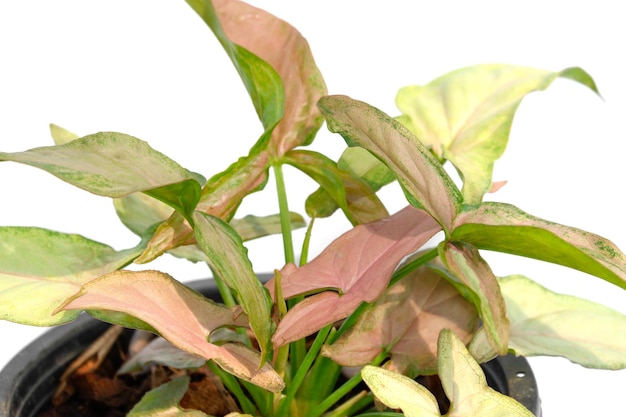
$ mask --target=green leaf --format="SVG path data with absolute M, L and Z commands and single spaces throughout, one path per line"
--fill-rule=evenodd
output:
M 121 197 L 139 191 L 147 191 L 189 180 L 199 180 L 198 176 L 188 171 L 164 155 L 153 149 L 145 142 L 131 136 L 119 133 L 104 132 L 90 135 L 72 141 L 64 145 L 37 148 L 23 152 L 11 153 L 0 153 L 0 160 L 18 162 L 40 168 L 71 184 L 95 194 L 110 197 Z M 166 201 L 175 205 L 176 201 Z
M 239 235 L 227 224 L 219 219 L 199 212 L 194 213 L 195 233 L 199 246 L 206 253 L 210 267 L 236 294 L 237 299 L 249 318 L 251 327 L 257 339 L 264 358 L 271 352 L 271 335 L 273 330 L 272 313 L 272 303 L 266 290 L 254 272 L 246 250 Z
M 501 293 L 498 281 L 486 262 L 480 255 L 477 249 L 469 244 L 461 242 L 449 242 L 440 247 L 441 252 L 440 257 L 455 277 L 463 283 L 470 291 L 469 296 L 479 312 L 490 344 L 500 354 L 506 354 L 509 346 L 509 323 L 506 313 L 505 303 Z
M 519 355 L 530 356 L 561 356 L 586 367 L 602 369 L 626 369 L 626 315 L 600 304 L 574 296 L 555 293 L 528 278 L 518 275 L 514 275 L 499 279 L 507 309 L 507 313 L 511 323 L 510 347 Z M 471 345 L 471 350 L 484 351 L 483 335 L 479 333 Z
M 108 246 L 74 234 L 67 234 L 39 228 L 19 227 L 0 227 L 0 318 L 24 324 L 43 326 L 57 325 L 75 319 L 79 312 L 61 312 L 54 314 L 55 310 L 69 297 L 76 293 L 84 283 L 91 281 L 97 277 L 125 266 L 141 253 L 144 243 L 133 249 L 117 251 Z
M 160 187 L 145 191 L 146 194 L 158 200 L 163 202 L 172 207 L 187 219 L 189 220 L 201 196 L 201 186 L 195 179 L 188 179 L 180 182 Z
M 322 354 L 329 357 L 342 366 L 362 366 L 372 362 L 375 357 L 383 352 L 390 352 L 391 360 L 386 366 L 402 374 L 417 375 L 432 374 L 437 372 L 437 344 L 440 331 L 445 328 L 451 329 L 464 340 L 469 341 L 478 321 L 478 314 L 473 304 L 468 301 L 442 276 L 428 267 L 423 267 L 414 271 L 391 287 L 362 313 L 356 323 L 343 334 L 331 345 L 323 346 Z
M 340 133 L 349 145 L 363 147 L 385 163 L 396 176 L 411 204 L 423 208 L 441 224 L 446 232 L 451 230 L 452 222 L 460 210 L 461 202 L 461 194 L 436 158 L 426 149 L 418 139 L 401 124 L 379 110 L 365 103 L 351 99 L 345 96 L 328 96 L 321 99 L 318 105 L 326 119 L 331 132 Z
M 231 220 L 230 225 L 240 236 L 243 241 L 247 241 L 274 234 L 281 234 L 280 216 L 277 214 L 264 216 L 247 215 L 241 218 Z M 292 231 L 299 228 L 306 227 L 306 223 L 303 217 L 297 213 L 291 212 L 289 214 Z
M 74 140 L 79 138 L 79 136 L 59 126 L 54 124 L 50 124 L 50 132 L 55 144 L 58 145 L 62 145 L 70 142 Z
M 509 65 L 478 65 L 453 71 L 434 80 L 424 86 L 410 86 L 400 89 L 395 102 L 403 115 L 400 120 L 409 120 L 407 126 L 437 157 L 447 159 L 456 167 L 464 181 L 463 194 L 465 203 L 472 205 L 480 203 L 484 194 L 491 189 L 493 164 L 503 153 L 506 147 L 514 115 L 522 99 L 530 92 L 546 89 L 556 78 L 562 77 L 574 80 L 598 92 L 593 80 L 582 68 L 568 68 L 559 72 Z
M 394 409 L 401 409 L 406 417 L 440 417 L 439 407 L 437 401 L 433 395 L 428 389 L 409 378 L 396 372 L 391 371 L 383 368 L 367 365 L 361 371 L 362 378 L 376 397 L 384 404 L 388 407 Z
M 180 283 L 167 274 L 157 271 L 115 271 L 85 284 L 77 294 L 64 303 L 59 310 L 97 310 L 102 312 L 98 318 L 117 324 L 128 325 L 125 321 L 119 323 L 114 321 L 121 316 L 114 314 L 107 316 L 107 311 L 124 313 L 148 324 L 160 335 L 179 348 L 208 360 L 213 360 L 225 370 L 242 379 L 253 383 L 273 392 L 281 391 L 284 385 L 282 380 L 268 364 L 260 366 L 261 358 L 258 352 L 233 344 L 216 345 L 208 341 L 212 331 L 224 326 L 245 326 L 248 322 L 248 318 L 236 309 L 231 309 L 216 303 Z
M 532 216 L 513 206 L 507 204 L 490 202 L 462 213 L 456 221 L 456 225 L 451 239 L 468 242 L 481 249 L 503 252 L 541 260 L 573 268 L 593 275 L 626 289 L 626 256 L 610 241 L 597 235 L 578 229 L 551 222 Z
M 146 393 L 138 403 L 134 405 L 126 417 L 210 417 L 206 414 L 197 410 L 184 410 L 180 408 L 179 404 L 187 390 L 190 380 L 189 376 L 182 376 L 160 386 Z
M 283 161 L 296 167 L 314 179 L 337 206 L 341 208 L 353 225 L 367 223 L 378 220 L 389 215 L 382 203 L 368 184 L 347 172 L 339 169 L 336 163 L 323 155 L 316 152 L 301 150 L 293 150 L 284 156 Z M 307 202 L 307 210 L 311 217 L 320 217 L 325 214 L 324 209 L 320 212 L 313 206 L 314 202 L 309 198 Z M 322 199 L 321 203 L 324 208 L 326 204 Z
M 449 412 L 445 416 L 452 417 L 482 416 L 497 417 L 534 417 L 532 413 L 522 405 L 510 397 L 500 393 L 488 386 L 485 376 L 480 366 L 469 353 L 464 345 L 451 330 L 443 329 L 440 335 L 438 346 L 439 368 L 439 375 L 444 390 L 451 403 Z

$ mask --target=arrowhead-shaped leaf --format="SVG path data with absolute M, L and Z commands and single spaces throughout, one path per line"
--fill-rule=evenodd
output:
M 442 276 L 428 267 L 421 267 L 391 287 L 368 308 L 359 318 L 356 324 L 341 336 L 331 345 L 324 346 L 322 352 L 342 366 L 362 366 L 370 362 L 384 350 L 390 353 L 392 361 L 385 366 L 403 374 L 420 375 L 437 373 L 437 344 L 440 331 L 445 328 L 451 329 L 464 340 L 468 342 L 478 322 L 478 314 L 473 304 L 468 301 Z
M 326 119 L 329 128 L 332 132 L 340 133 L 350 146 L 359 146 L 366 149 L 386 164 L 396 176 L 411 204 L 423 208 L 441 224 L 446 231 L 451 230 L 452 222 L 461 207 L 461 194 L 442 166 L 424 145 L 407 129 L 403 125 L 377 109 L 363 102 L 357 101 L 345 96 L 328 96 L 321 99 L 318 105 Z
M 440 417 L 439 407 L 437 401 L 433 395 L 429 390 L 412 379 L 393 371 L 378 367 L 367 365 L 361 371 L 362 377 L 374 395 L 384 404 L 388 407 L 394 409 L 401 409 L 405 417 Z
M 121 197 L 137 191 L 146 191 L 189 180 L 199 180 L 198 176 L 188 171 L 164 155 L 153 149 L 145 142 L 125 134 L 109 132 L 102 132 L 80 138 L 63 145 L 37 148 L 22 152 L 10 153 L 0 153 L 0 160 L 13 161 L 41 168 L 65 181 L 95 194 L 111 197 Z
M 208 261 L 211 268 L 236 294 L 237 299 L 249 318 L 251 327 L 256 337 L 264 355 L 271 351 L 271 334 L 273 329 L 272 314 L 272 304 L 267 292 L 255 273 L 239 235 L 224 222 L 219 219 L 196 211 L 194 218 L 196 236 L 198 244 L 208 257 Z
M 0 318 L 25 324 L 43 326 L 49 326 L 64 323 L 75 319 L 79 312 L 66 312 L 53 313 L 66 299 L 76 293 L 83 284 L 100 276 L 120 268 L 131 262 L 142 250 L 142 246 L 118 252 L 106 245 L 88 239 L 79 235 L 61 233 L 39 228 L 17 227 L 0 227 Z
M 441 249 L 443 253 L 440 255 L 447 267 L 459 281 L 469 289 L 468 296 L 475 305 L 480 314 L 489 342 L 499 354 L 507 354 L 509 338 L 509 322 L 507 317 L 505 304 L 500 289 L 498 281 L 486 262 L 480 255 L 475 247 L 463 242 L 446 243 Z
M 518 355 L 531 356 L 539 355 L 546 356 L 561 356 L 586 367 L 604 369 L 626 369 L 626 315 L 600 304 L 573 296 L 555 293 L 523 276 L 515 275 L 499 279 L 511 324 L 510 346 Z M 482 354 L 487 351 L 482 333 L 478 333 L 471 345 L 471 352 L 477 351 Z
M 65 310 L 99 310 L 125 313 L 150 325 L 162 336 L 174 345 L 188 352 L 209 360 L 213 360 L 226 370 L 238 377 L 263 387 L 273 392 L 282 391 L 283 385 L 282 379 L 267 364 L 260 368 L 261 357 L 257 352 L 227 344 L 220 346 L 213 344 L 208 341 L 212 331 L 223 326 L 235 325 L 240 326 L 248 324 L 247 318 L 236 311 L 211 301 L 165 274 L 158 271 L 116 271 L 87 283 L 78 293 L 61 307 Z M 113 314 L 109 318 L 116 324 L 128 324 L 115 322 L 117 315 Z M 107 316 L 103 313 L 98 316 L 106 320 Z
M 183 410 L 179 404 L 187 390 L 190 380 L 189 376 L 183 376 L 173 380 L 154 389 L 145 394 L 143 398 L 133 407 L 127 415 L 127 417 L 210 417 L 203 412 L 196 410 Z
M 439 375 L 445 392 L 451 403 L 450 410 L 446 416 L 451 417 L 483 416 L 496 417 L 535 417 L 532 413 L 522 405 L 510 397 L 500 393 L 488 386 L 485 376 L 480 366 L 469 353 L 463 343 L 449 330 L 443 330 L 440 335 L 438 347 L 439 367 Z
M 290 310 L 281 321 L 273 337 L 274 346 L 279 346 L 311 334 L 328 324 L 346 317 L 362 302 L 371 302 L 381 295 L 387 286 L 395 268 L 404 257 L 416 251 L 441 229 L 435 220 L 423 211 L 410 206 L 395 214 L 379 221 L 355 227 L 330 244 L 324 252 L 307 264 L 299 268 L 289 265 L 282 270 L 282 292 L 285 299 L 304 294 L 320 293 L 306 298 Z M 274 284 L 272 280 L 265 285 L 272 293 Z
M 513 206 L 501 203 L 484 203 L 480 207 L 462 213 L 456 221 L 456 225 L 451 239 L 468 242 L 481 249 L 503 252 L 541 260 L 573 268 L 593 275 L 626 289 L 626 256 L 612 242 L 597 235 L 578 229 L 551 222 L 532 216 Z
M 568 68 L 559 72 L 509 65 L 478 65 L 457 70 L 442 76 L 423 86 L 412 86 L 401 88 L 396 97 L 396 103 L 403 115 L 401 119 L 414 134 L 440 158 L 448 159 L 458 170 L 464 180 L 463 193 L 465 204 L 478 204 L 491 187 L 493 164 L 503 153 L 506 147 L 514 115 L 522 99 L 530 92 L 546 89 L 557 77 L 573 79 L 598 93 L 595 83 L 588 73 L 579 68 Z

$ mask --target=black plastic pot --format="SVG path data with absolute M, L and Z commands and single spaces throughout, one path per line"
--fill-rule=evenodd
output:
M 49 401 L 57 386 L 59 378 L 71 361 L 81 353 L 96 338 L 110 325 L 93 319 L 85 314 L 72 323 L 51 329 L 27 346 L 10 361 L 0 373 L 0 417 L 34 417 Z M 509 355 L 498 358 L 482 365 L 489 384 L 493 388 L 512 397 L 524 405 L 538 417 L 542 415 L 536 382 L 532 371 L 526 359 Z M 189 285 L 213 299 L 219 299 L 218 292 L 214 282 L 209 280 L 202 280 Z M 123 337 L 129 337 L 132 331 L 128 330 Z

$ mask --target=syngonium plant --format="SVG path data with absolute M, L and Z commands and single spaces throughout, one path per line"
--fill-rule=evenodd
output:
M 604 306 L 570 296 L 556 294 L 523 276 L 496 277 L 480 253 L 487 249 L 542 260 L 577 269 L 626 289 L 626 256 L 610 241 L 591 233 L 537 218 L 509 204 L 483 201 L 485 194 L 499 187 L 491 181 L 494 162 L 504 153 L 516 108 L 528 93 L 547 88 L 557 77 L 569 78 L 597 92 L 593 79 L 579 67 L 555 72 L 509 65 L 480 65 L 453 71 L 425 85 L 401 88 L 397 95 L 398 117 L 391 117 L 371 105 L 342 95 L 329 95 L 306 41 L 295 28 L 266 12 L 236 0 L 186 0 L 217 37 L 241 77 L 263 126 L 249 153 L 209 179 L 188 170 L 139 139 L 122 133 L 104 132 L 81 137 L 52 124 L 55 145 L 13 153 L 0 153 L 0 159 L 35 166 L 91 193 L 112 198 L 121 221 L 141 238 L 136 247 L 120 251 L 81 236 L 33 227 L 0 227 L 0 318 L 29 325 L 49 326 L 72 322 L 83 310 L 106 322 L 155 333 L 168 341 L 131 359 L 121 373 L 150 362 L 186 367 L 210 366 L 237 400 L 240 415 L 273 416 L 357 415 L 373 408 L 374 400 L 408 416 L 531 415 L 523 406 L 488 387 L 478 364 L 503 354 L 563 356 L 586 367 L 617 369 L 626 367 L 626 317 Z M 146 264 L 166 252 L 209 265 L 224 302 L 211 301 L 165 273 L 154 270 L 126 270 L 129 263 Z M 130 416 L 207 415 L 197 410 L 184 410 L 178 405 L 190 379 L 181 376 L 149 393 L 130 411 Z M 284 260 L 267 283 L 259 281 L 242 242 L 274 233 L 282 233 Z M 326 218 L 340 209 L 354 226 L 309 262 L 306 255 L 314 219 Z M 320 185 L 304 204 L 310 222 L 290 211 L 281 168 L 287 164 L 299 169 Z M 276 179 L 280 211 L 276 216 L 234 218 L 244 197 L 263 189 L 272 170 Z M 342 136 L 348 146 L 338 162 L 307 148 L 325 120 L 329 129 Z M 406 208 L 390 215 L 375 192 L 397 180 L 408 201 Z M 437 373 L 452 406 L 441 411 L 431 394 L 411 378 Z M 291 230 L 309 223 L 297 266 Z M 344 367 L 361 367 L 363 371 L 337 384 Z M 459 172 L 462 189 L 449 175 L 443 164 L 448 162 Z M 372 390 L 346 397 L 363 379 Z M 441 238 L 436 246 L 426 246 L 435 235 Z

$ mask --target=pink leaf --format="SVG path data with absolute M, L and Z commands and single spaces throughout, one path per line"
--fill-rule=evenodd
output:
M 418 374 L 434 373 L 437 369 L 437 344 L 440 331 L 446 327 L 467 343 L 478 321 L 477 311 L 446 279 L 430 268 L 422 267 L 389 288 L 360 318 L 356 324 L 333 344 L 323 347 L 323 354 L 343 366 L 361 366 L 369 363 L 385 349 L 391 353 L 391 362 L 388 366 L 401 373 Z
M 213 302 L 175 280 L 168 275 L 158 271 L 117 271 L 101 277 L 84 285 L 79 293 L 68 301 L 61 309 L 104 310 L 126 313 L 149 324 L 163 337 L 182 350 L 216 362 L 226 370 L 245 380 L 252 382 L 274 392 L 282 390 L 282 380 L 267 364 L 259 369 L 261 358 L 259 353 L 246 349 L 245 355 L 241 350 L 227 345 L 219 346 L 208 342 L 210 333 L 214 330 L 223 326 L 243 326 L 248 324 L 247 317 L 238 311 Z M 251 360 L 252 355 L 257 361 Z
M 310 335 L 324 326 L 346 317 L 362 302 L 371 302 L 383 293 L 398 263 L 406 256 L 416 251 L 442 228 L 427 212 L 409 206 L 390 217 L 371 223 L 357 226 L 336 240 L 321 254 L 311 262 L 299 268 L 292 265 L 286 266 L 282 272 L 282 290 L 285 298 L 325 291 L 308 298 L 291 309 L 279 324 L 273 340 L 275 346 L 280 346 L 291 341 Z M 272 293 L 274 284 L 272 279 L 267 285 Z M 299 320 L 305 316 L 307 320 Z
M 309 142 L 322 123 L 322 118 L 316 106 L 318 99 L 327 94 L 325 83 L 316 65 L 307 41 L 296 29 L 286 22 L 265 11 L 239 1 L 227 0 L 215 0 L 214 6 L 225 33 L 232 42 L 244 47 L 271 65 L 280 76 L 284 87 L 285 98 L 283 118 L 272 133 L 273 150 L 278 157 L 297 146 Z

